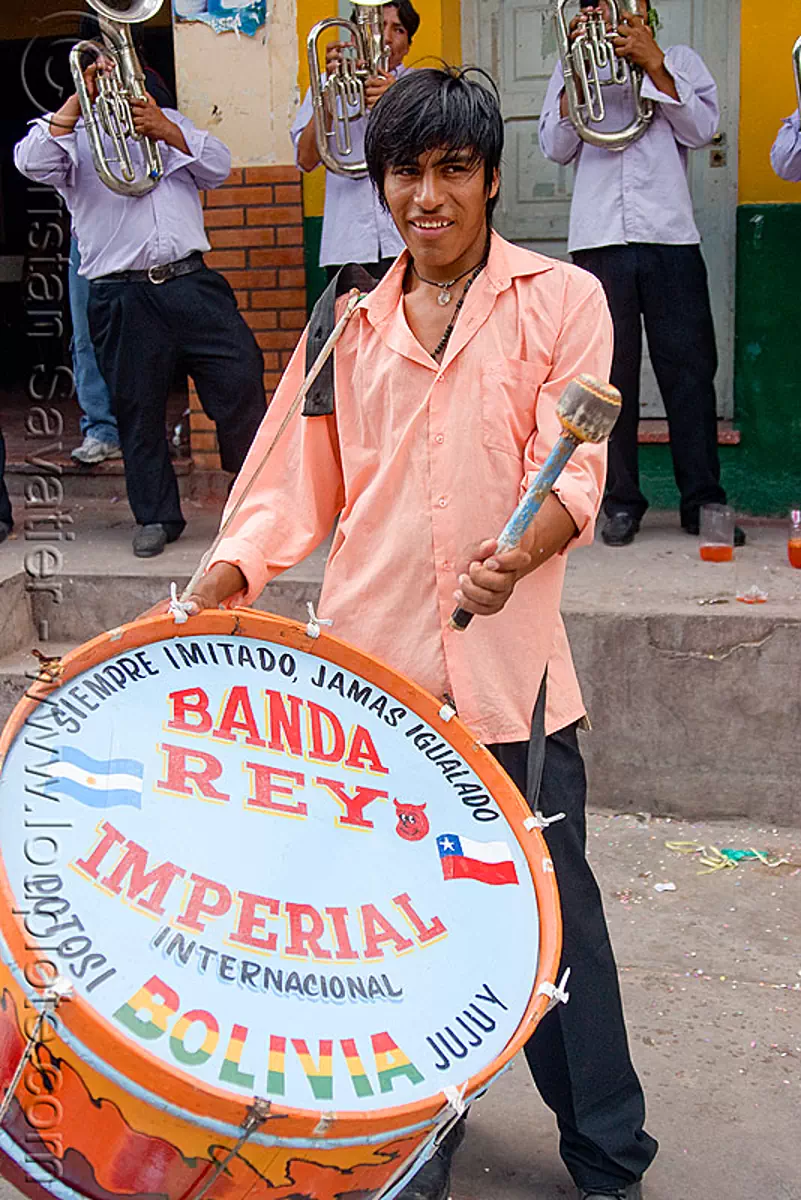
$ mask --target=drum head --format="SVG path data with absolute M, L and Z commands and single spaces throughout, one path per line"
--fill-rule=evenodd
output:
M 228 1119 L 258 1096 L 297 1118 L 336 1111 L 338 1120 L 441 1106 L 443 1088 L 478 1089 L 519 1049 L 548 1003 L 538 986 L 556 976 L 560 937 L 556 887 L 544 840 L 522 824 L 530 812 L 508 778 L 451 711 L 389 668 L 332 637 L 311 638 L 301 624 L 243 610 L 206 613 L 178 627 L 170 617 L 150 618 L 98 638 L 67 657 L 58 678 L 34 684 L 5 730 L 0 788 L 1 902 L 0 955 L 30 996 L 57 973 L 72 983 L 75 996 L 58 1009 L 61 1036 L 94 1070 L 173 1103 Z

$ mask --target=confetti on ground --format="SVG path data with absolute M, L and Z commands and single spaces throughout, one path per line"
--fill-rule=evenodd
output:
M 699 861 L 706 869 L 698 873 L 703 875 L 726 869 L 736 869 L 741 862 L 757 861 L 771 869 L 784 865 L 792 865 L 791 860 L 784 857 L 773 857 L 768 853 L 751 848 L 743 849 L 709 846 L 694 842 L 666 841 L 665 845 L 667 849 L 677 853 L 699 855 Z

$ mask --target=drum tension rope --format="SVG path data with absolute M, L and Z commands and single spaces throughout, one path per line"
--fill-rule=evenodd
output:
M 0 1105 L 0 1126 L 8 1112 L 16 1090 L 26 1066 L 31 1059 L 34 1049 L 39 1043 L 40 1035 L 45 1021 L 55 1010 L 62 1000 L 71 998 L 72 986 L 68 979 L 58 976 L 41 995 L 42 1005 L 19 1062 Z
M 204 1183 L 199 1192 L 192 1196 L 191 1200 L 201 1200 L 210 1190 L 231 1161 L 237 1156 L 244 1145 L 268 1118 L 272 1106 L 271 1101 L 260 1098 L 255 1098 L 241 1126 L 241 1136 L 224 1158 L 217 1162 L 210 1176 Z
M 468 1106 L 464 1099 L 467 1086 L 466 1082 L 459 1087 L 454 1085 L 446 1086 L 442 1090 L 449 1108 L 454 1114 L 456 1119 L 461 1118 L 467 1110 Z M 454 1122 L 448 1122 L 447 1128 L 449 1129 Z
M 316 613 L 314 605 L 311 601 L 306 604 L 309 619 L 306 628 L 306 633 L 309 638 L 314 639 L 318 639 L 322 631 L 321 627 L 325 626 L 329 627 L 333 625 L 333 619 L 327 618 L 319 618 Z
M 535 829 L 543 830 L 547 828 L 551 825 L 565 818 L 565 813 L 561 812 L 546 818 L 542 812 L 537 811 L 531 816 L 525 819 L 523 823 L 525 830 L 529 832 Z

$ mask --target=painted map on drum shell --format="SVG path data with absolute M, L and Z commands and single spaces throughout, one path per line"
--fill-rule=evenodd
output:
M 11 746 L 0 780 L 0 834 L 6 871 L 28 936 L 40 943 L 75 987 L 121 1036 L 198 1082 L 303 1109 L 373 1110 L 411 1103 L 463 1082 L 494 1062 L 518 1027 L 534 987 L 540 930 L 532 874 L 514 832 L 479 777 L 438 731 L 371 682 L 318 656 L 246 637 L 202 635 L 159 641 L 103 661 L 54 691 L 36 708 Z

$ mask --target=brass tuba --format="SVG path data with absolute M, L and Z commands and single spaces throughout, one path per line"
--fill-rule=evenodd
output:
M 801 36 L 796 41 L 793 48 L 792 55 L 798 108 L 801 113 Z
M 366 174 L 367 166 L 364 161 L 342 162 L 353 153 L 350 123 L 368 113 L 364 84 L 367 78 L 388 69 L 389 53 L 384 41 L 383 5 L 354 0 L 355 20 L 351 21 L 340 18 L 327 18 L 317 23 L 308 34 L 307 49 L 313 108 L 313 118 L 318 152 L 323 163 L 330 171 L 343 176 L 358 177 Z M 323 82 L 318 60 L 318 39 L 323 32 L 332 28 L 343 28 L 349 31 L 354 45 L 343 50 L 342 59 L 336 70 Z M 332 140 L 336 151 L 334 155 L 331 146 Z
M 152 18 L 162 6 L 163 0 L 87 0 L 98 16 L 105 51 L 92 41 L 81 41 L 70 52 L 70 66 L 81 108 L 94 166 L 102 182 L 117 194 L 136 197 L 146 194 L 156 186 L 164 173 L 161 152 L 156 142 L 135 133 L 130 99 L 146 99 L 144 73 L 134 48 L 129 26 Z M 103 53 L 115 63 L 112 69 L 97 71 L 98 96 L 93 106 L 83 75 L 82 62 L 87 51 L 99 58 Z M 132 160 L 129 141 L 141 143 L 145 172 L 138 176 Z M 104 131 L 113 145 L 113 156 L 108 155 L 102 137 Z M 115 173 L 114 164 L 118 164 L 119 172 Z
M 585 27 L 571 44 L 569 24 L 565 11 L 569 0 L 557 0 L 555 14 L 558 47 L 563 69 L 569 116 L 580 138 L 589 144 L 612 151 L 622 151 L 639 139 L 648 129 L 654 113 L 653 103 L 641 96 L 643 69 L 616 56 L 613 41 L 622 15 L 638 13 L 637 0 L 608 0 L 612 29 L 608 30 L 600 13 L 588 13 Z M 631 122 L 618 131 L 597 128 L 606 115 L 603 88 L 609 86 L 624 86 L 630 83 L 633 93 L 634 109 Z

